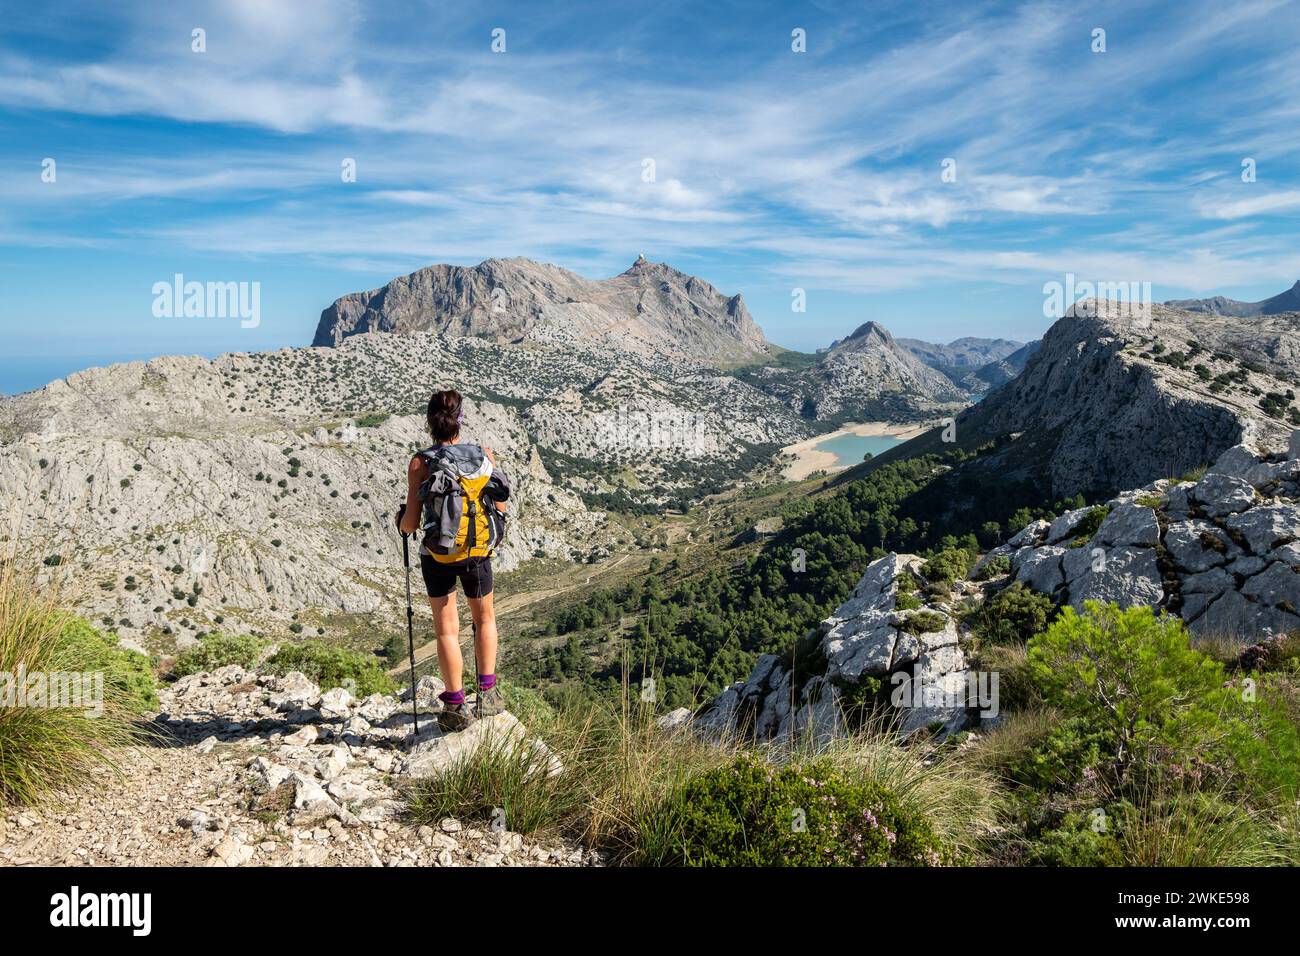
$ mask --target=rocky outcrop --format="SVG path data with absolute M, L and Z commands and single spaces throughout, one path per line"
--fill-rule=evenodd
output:
M 1007 543 L 984 555 L 976 571 L 998 558 L 1008 559 L 1012 579 L 1080 609 L 1087 600 L 1112 601 L 1122 606 L 1149 605 L 1180 615 L 1193 632 L 1254 643 L 1264 637 L 1300 630 L 1300 434 L 1294 434 L 1285 453 L 1270 454 L 1249 443 L 1227 449 L 1210 470 L 1196 481 L 1161 480 L 1115 497 L 1097 509 L 1084 508 L 1029 526 Z M 1105 517 L 1093 531 L 1090 526 L 1104 510 Z
M 502 343 L 526 340 L 608 347 L 652 357 L 684 357 L 722 365 L 765 358 L 771 350 L 740 296 L 725 296 L 703 280 L 641 257 L 625 272 L 607 280 L 591 280 L 561 268 L 523 258 L 489 259 L 473 267 L 434 265 L 395 279 L 380 289 L 343 296 L 322 312 L 313 345 L 332 347 L 352 335 L 374 332 L 405 334 L 420 331 L 479 337 Z
M 1180 615 L 1194 633 L 1235 640 L 1245 646 L 1300 629 L 1300 430 L 1291 436 L 1286 452 L 1270 453 L 1250 444 L 1234 445 L 1197 481 L 1160 480 L 1097 505 L 1075 509 L 1049 520 L 1036 520 L 979 559 L 970 577 L 993 580 L 986 586 L 962 581 L 953 588 L 928 586 L 920 556 L 891 554 L 872 563 L 844 602 L 794 654 L 762 656 L 747 679 L 733 684 L 697 716 L 675 711 L 660 722 L 671 731 L 686 726 L 713 739 L 752 738 L 765 743 L 823 742 L 847 732 L 856 706 L 889 704 L 901 734 L 927 729 L 946 735 L 982 717 L 996 717 L 996 686 L 967 666 L 962 627 L 949 602 L 983 599 L 985 590 L 1016 582 L 1081 610 L 1087 601 L 1112 602 L 1122 607 L 1149 605 Z
M 970 674 L 959 642 L 958 623 L 945 607 L 922 600 L 924 560 L 914 555 L 891 554 L 870 564 L 847 600 L 821 623 L 808 661 L 770 654 L 760 658 L 748 679 L 728 687 L 694 723 L 695 729 L 715 739 L 743 737 L 771 743 L 820 742 L 844 734 L 852 707 L 886 699 L 897 709 L 899 733 L 907 734 L 932 727 L 948 734 L 966 724 Z

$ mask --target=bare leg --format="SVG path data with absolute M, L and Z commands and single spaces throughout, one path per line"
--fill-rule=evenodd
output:
M 493 594 L 489 593 L 480 598 L 467 598 L 475 628 L 475 650 L 478 666 L 482 674 L 495 674 L 498 643 L 498 633 L 493 602 Z
M 462 689 L 463 664 L 461 650 L 459 644 L 459 626 L 455 591 L 445 596 L 429 598 L 434 621 L 440 673 L 447 691 L 454 692 Z

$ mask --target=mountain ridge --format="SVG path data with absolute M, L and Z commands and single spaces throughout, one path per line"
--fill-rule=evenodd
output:
M 342 296 L 322 311 L 312 345 L 333 347 L 352 335 L 368 332 L 407 333 L 424 330 L 483 338 L 499 343 L 533 341 L 605 345 L 649 357 L 686 358 L 707 363 L 734 364 L 769 357 L 773 350 L 750 314 L 740 294 L 726 296 L 704 280 L 640 256 L 627 270 L 609 279 L 591 280 L 561 267 L 524 258 L 488 259 L 472 267 L 436 264 L 396 278 L 380 288 Z
M 1255 302 L 1247 302 L 1219 296 L 1202 299 L 1167 300 L 1163 305 L 1184 311 L 1234 317 L 1246 317 L 1275 315 L 1291 312 L 1300 311 L 1300 279 L 1292 287 L 1274 296 Z
M 1290 429 L 1300 422 L 1294 394 L 1300 383 L 1300 312 L 1246 320 L 1151 305 L 1148 316 L 1129 316 L 1121 303 L 1088 303 L 1053 323 L 1022 372 L 955 417 L 956 443 L 966 449 L 998 442 L 998 450 L 971 465 L 981 480 L 1042 482 L 1057 497 L 1083 493 L 1113 493 L 1186 472 L 1209 463 L 1251 434 L 1264 450 L 1285 446 Z M 926 451 L 948 450 L 936 431 L 877 456 L 872 465 Z

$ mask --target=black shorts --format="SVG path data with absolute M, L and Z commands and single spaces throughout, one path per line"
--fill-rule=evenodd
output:
M 421 554 L 420 559 L 422 573 L 429 597 L 443 597 L 454 591 L 459 579 L 467 597 L 477 599 L 493 593 L 493 573 L 490 557 L 473 558 L 453 563 L 438 563 L 428 554 Z

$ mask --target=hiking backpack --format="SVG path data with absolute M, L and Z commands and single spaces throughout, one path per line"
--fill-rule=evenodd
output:
M 500 491 L 501 480 L 495 477 L 491 461 L 483 454 L 481 463 L 469 474 L 465 474 L 461 457 L 448 452 L 449 446 L 437 446 L 417 453 L 430 472 L 419 488 L 424 532 L 422 545 L 435 562 L 450 564 L 473 558 L 491 557 L 504 532 L 505 518 L 495 505 L 496 500 L 506 500 L 507 494 Z

